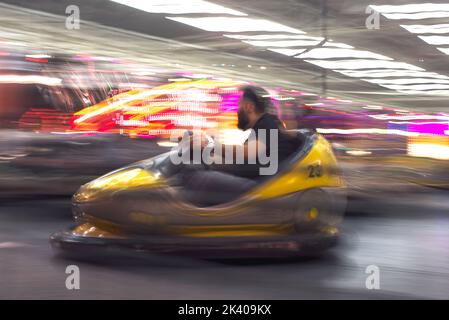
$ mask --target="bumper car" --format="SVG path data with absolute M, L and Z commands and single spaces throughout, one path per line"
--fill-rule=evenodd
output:
M 299 144 L 297 150 L 281 165 L 275 175 L 258 180 L 249 191 L 227 202 L 205 207 L 185 199 L 185 191 L 178 178 L 182 165 L 173 164 L 170 154 L 180 150 L 173 150 L 150 159 L 136 163 L 103 176 L 83 186 L 73 197 L 73 212 L 75 225 L 68 229 L 54 234 L 50 238 L 51 245 L 60 252 L 67 254 L 92 254 L 96 256 L 103 252 L 127 251 L 131 250 L 163 254 L 194 254 L 206 257 L 258 257 L 314 255 L 334 245 L 338 239 L 339 228 L 346 205 L 346 188 L 331 147 L 326 139 L 313 131 L 295 131 Z

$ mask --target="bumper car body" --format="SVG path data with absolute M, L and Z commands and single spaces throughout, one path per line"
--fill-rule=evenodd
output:
M 284 164 L 277 174 L 262 181 L 254 188 L 234 201 L 210 207 L 200 207 L 186 201 L 182 196 L 182 186 L 177 185 L 176 178 L 179 168 L 172 163 L 169 152 L 118 170 L 82 186 L 73 198 L 73 212 L 76 224 L 73 228 L 53 234 L 50 239 L 53 247 L 67 251 L 104 247 L 128 248 L 160 253 L 201 252 L 208 256 L 223 255 L 226 251 L 232 256 L 238 256 L 241 251 L 243 256 L 276 254 L 282 251 L 296 255 L 311 250 L 322 250 L 334 244 L 339 233 L 338 229 L 346 204 L 346 189 L 330 145 L 322 136 L 309 131 L 298 133 L 303 141 L 300 149 Z

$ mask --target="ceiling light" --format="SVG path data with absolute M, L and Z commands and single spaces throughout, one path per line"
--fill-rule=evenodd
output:
M 437 48 L 437 49 L 446 54 L 449 55 L 449 48 Z
M 383 55 L 378 54 L 368 51 L 355 50 L 349 49 L 323 48 L 317 48 L 311 50 L 296 57 L 296 58 L 300 58 L 304 59 L 309 58 L 318 59 L 341 58 L 361 58 L 372 59 L 389 60 L 393 60 L 393 59 Z
M 317 40 L 321 41 L 325 38 L 307 36 L 299 34 L 270 34 L 248 35 L 233 35 L 225 34 L 224 36 L 229 38 L 241 40 L 265 40 L 286 39 L 300 39 L 305 40 L 303 39 L 312 40 Z
M 438 18 L 442 18 L 449 17 L 449 12 L 422 12 L 424 13 L 404 14 L 397 13 L 387 14 L 382 14 L 387 18 L 393 20 L 418 20 L 425 19 Z
M 429 44 L 436 45 L 449 45 L 449 36 L 417 36 Z
M 246 16 L 247 14 L 213 3 L 201 0 L 191 0 L 187 1 L 183 0 L 144 0 L 146 1 L 138 0 L 111 0 L 111 1 L 135 8 L 146 12 L 153 13 L 178 14 L 203 13 L 216 14 L 227 14 L 239 16 Z
M 449 11 L 449 4 L 420 3 L 422 4 L 416 4 L 394 5 L 370 5 L 371 8 L 378 12 L 383 13 L 413 13 L 426 12 L 445 11 Z
M 409 84 L 432 83 L 441 84 L 449 84 L 449 80 L 432 79 L 426 78 L 403 78 L 399 79 L 362 79 L 362 80 L 373 83 L 380 84 L 396 84 L 400 85 Z
M 319 41 L 295 40 L 286 40 L 284 41 L 243 41 L 243 42 L 254 46 L 267 47 L 293 47 L 310 46 L 314 46 L 321 42 Z
M 334 47 L 336 48 L 351 49 L 355 47 L 342 43 L 337 43 L 329 41 L 324 43 L 323 47 Z
M 281 54 L 289 56 L 294 56 L 298 54 L 302 53 L 307 50 L 305 49 L 293 49 L 275 48 L 268 48 L 269 51 L 272 51 Z
M 449 90 L 430 90 L 426 91 L 410 90 L 396 90 L 400 93 L 403 93 L 409 95 L 425 95 L 444 96 L 449 96 Z
M 249 32 L 253 31 L 276 32 L 289 32 L 299 34 L 305 32 L 278 23 L 263 19 L 257 19 L 237 17 L 203 17 L 199 18 L 179 17 L 165 17 L 168 19 L 189 25 L 206 31 L 215 32 Z
M 430 72 L 414 71 L 391 69 L 377 69 L 375 70 L 353 71 L 349 70 L 341 71 L 336 71 L 348 76 L 360 78 L 365 77 L 379 78 L 396 77 L 426 77 L 436 79 L 449 79 L 449 76 L 441 75 L 436 73 Z
M 401 25 L 401 27 L 412 33 L 419 34 L 433 33 L 434 34 L 449 33 L 449 24 L 438 24 L 436 25 Z
M 376 60 L 341 60 L 337 61 L 317 60 L 305 60 L 305 61 L 319 66 L 328 69 L 363 69 L 386 68 L 393 68 L 410 70 L 425 71 L 422 68 L 409 64 L 401 62 L 390 61 Z
M 380 85 L 387 88 L 395 90 L 423 90 L 434 90 L 449 89 L 449 84 L 427 84 L 407 85 L 394 85 L 378 84 Z

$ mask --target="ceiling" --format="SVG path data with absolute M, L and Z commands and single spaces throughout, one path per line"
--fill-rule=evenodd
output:
M 416 34 L 400 25 L 424 25 L 429 26 L 449 24 L 449 10 L 444 6 L 445 2 L 433 0 L 434 6 L 412 8 L 397 7 L 414 1 L 346 0 L 248 0 L 244 2 L 235 0 L 215 0 L 211 2 L 247 15 L 199 13 L 151 13 L 109 0 L 42 0 L 38 1 L 4 0 L 0 13 L 0 40 L 28 43 L 27 50 L 44 50 L 48 52 L 84 53 L 128 59 L 136 62 L 169 68 L 189 68 L 195 71 L 204 72 L 250 80 L 265 84 L 299 88 L 319 94 L 350 99 L 366 103 L 386 105 L 429 111 L 446 111 L 449 100 L 449 56 L 437 48 L 448 47 L 443 29 Z M 271 21 L 296 30 L 260 31 L 248 31 L 248 26 L 253 25 L 255 20 L 240 27 L 235 19 L 216 27 L 217 16 L 231 18 L 262 19 Z M 65 8 L 72 4 L 79 5 L 82 23 L 80 30 L 66 30 L 65 25 Z M 370 14 L 365 12 L 369 5 L 392 5 L 396 7 L 376 7 L 381 12 L 378 29 L 367 29 L 366 21 Z M 191 25 L 213 16 L 213 24 L 204 24 L 205 28 L 219 28 L 216 32 L 206 31 Z M 418 12 L 424 12 L 424 18 L 435 13 L 439 18 L 415 19 Z M 165 17 L 183 18 L 183 23 L 171 20 Z M 397 20 L 397 12 L 406 12 Z M 297 51 L 302 53 L 291 56 L 286 55 Z M 224 37 L 230 34 L 235 38 Z

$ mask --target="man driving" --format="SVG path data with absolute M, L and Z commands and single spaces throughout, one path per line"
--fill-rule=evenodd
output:
M 243 159 L 243 163 L 234 163 L 230 165 L 215 164 L 208 166 L 209 170 L 194 170 L 184 174 L 183 183 L 185 189 L 189 195 L 190 201 L 203 206 L 208 206 L 231 201 L 248 191 L 257 184 L 257 180 L 263 176 L 276 174 L 280 163 L 289 157 L 298 147 L 298 140 L 286 131 L 278 117 L 268 112 L 272 106 L 270 95 L 265 89 L 253 86 L 243 87 L 238 109 L 238 128 L 242 130 L 252 130 L 248 139 L 241 147 L 234 147 L 233 156 L 239 152 Z M 221 145 L 222 149 L 218 156 L 225 159 L 230 149 Z M 204 138 L 200 144 L 202 149 L 206 148 L 207 142 Z

